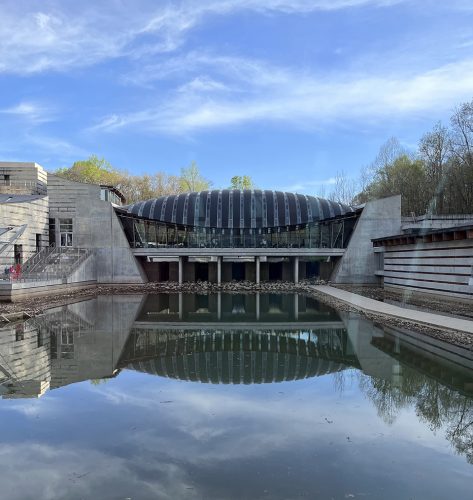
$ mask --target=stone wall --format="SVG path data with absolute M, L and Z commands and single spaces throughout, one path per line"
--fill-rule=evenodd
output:
M 36 252 L 36 234 L 40 235 L 40 246 L 43 248 L 48 246 L 48 198 L 31 196 L 31 200 L 26 200 L 20 203 L 0 203 L 0 227 L 28 225 L 21 236 L 0 255 L 0 272 L 3 272 L 3 267 L 14 265 L 14 244 L 22 245 L 23 263 Z M 10 238 L 9 231 L 1 237 L 2 241 L 8 241 Z
M 0 194 L 4 193 L 13 194 L 37 194 L 46 195 L 47 191 L 48 175 L 46 171 L 39 165 L 33 162 L 0 162 Z M 5 176 L 9 176 L 9 181 L 5 181 Z

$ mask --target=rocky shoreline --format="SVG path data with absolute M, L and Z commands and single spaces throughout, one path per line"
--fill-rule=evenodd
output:
M 103 295 L 120 295 L 162 293 L 214 293 L 218 292 L 231 293 L 304 293 L 340 311 L 357 313 L 381 326 L 385 325 L 421 333 L 445 342 L 473 351 L 473 336 L 468 334 L 451 330 L 443 330 L 389 316 L 364 312 L 335 298 L 326 295 L 315 289 L 314 285 L 324 285 L 331 284 L 324 281 L 305 280 L 297 284 L 289 282 L 262 282 L 258 284 L 247 281 L 235 281 L 219 284 L 207 282 L 186 282 L 181 285 L 175 282 L 151 283 L 131 285 L 100 285 L 49 296 L 35 297 L 11 303 L 0 303 L 0 322 L 14 321 L 35 316 L 49 309 L 66 305 L 70 303 L 88 299 Z M 369 295 L 373 290 L 364 289 L 363 295 L 376 298 L 373 294 Z M 354 293 L 359 293 L 358 289 L 349 288 Z

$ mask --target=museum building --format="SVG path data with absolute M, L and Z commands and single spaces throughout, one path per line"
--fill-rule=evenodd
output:
M 401 217 L 401 196 L 393 196 L 354 207 L 304 194 L 265 190 L 212 190 L 171 195 L 129 204 L 116 187 L 75 182 L 47 172 L 37 163 L 0 162 L 0 270 L 0 300 L 12 300 L 26 294 L 49 293 L 66 288 L 92 286 L 98 284 L 125 284 L 170 281 L 179 283 L 201 281 L 217 283 L 246 280 L 256 283 L 279 280 L 297 282 L 307 279 L 356 284 L 383 284 L 388 287 L 469 299 L 473 298 L 473 215 Z

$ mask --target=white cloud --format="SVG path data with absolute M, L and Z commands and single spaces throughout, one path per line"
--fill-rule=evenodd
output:
M 383 71 L 366 75 L 350 71 L 327 75 L 286 67 L 280 67 L 242 58 L 216 57 L 195 54 L 169 62 L 152 68 L 142 83 L 146 84 L 158 73 L 161 78 L 173 76 L 176 67 L 187 68 L 183 73 L 201 71 L 196 81 L 213 82 L 214 92 L 211 85 L 195 85 L 196 77 L 191 75 L 189 81 L 156 102 L 136 112 L 115 114 L 103 118 L 92 130 L 110 131 L 131 126 L 154 132 L 177 134 L 189 134 L 197 131 L 254 122 L 267 122 L 291 124 L 304 129 L 312 129 L 329 124 L 344 124 L 355 121 L 375 122 L 389 118 L 409 117 L 434 110 L 438 112 L 450 109 L 455 103 L 470 99 L 473 86 L 473 59 L 462 60 L 427 70 L 403 70 L 397 67 L 392 73 Z
M 24 0 L 12 3 L 1 2 L 0 9 L 0 73 L 31 74 L 51 70 L 65 70 L 71 68 L 88 66 L 104 60 L 121 57 L 140 58 L 147 55 L 169 52 L 181 46 L 185 41 L 187 32 L 210 16 L 226 16 L 245 10 L 262 14 L 273 13 L 292 14 L 370 6 L 380 7 L 392 5 L 407 0 L 203 0 L 199 2 L 187 1 L 158 3 L 148 0 L 138 0 L 132 4 L 125 2 L 92 3 L 89 8 L 68 3 L 68 10 L 63 2 L 53 0 L 39 4 L 31 0 Z
M 8 108 L 0 109 L 0 114 L 7 115 L 25 120 L 32 124 L 36 124 L 48 122 L 54 119 L 55 112 L 52 108 L 33 102 L 23 101 Z

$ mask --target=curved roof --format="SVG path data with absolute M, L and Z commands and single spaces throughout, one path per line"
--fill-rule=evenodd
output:
M 296 331 L 284 333 L 279 331 L 269 333 L 265 330 L 223 330 L 209 334 L 202 334 L 200 330 L 182 330 L 186 334 L 170 335 L 166 329 L 153 331 L 145 330 L 141 333 L 138 329 L 128 338 L 117 366 L 176 379 L 214 383 L 244 384 L 279 382 L 319 376 L 340 371 L 349 367 L 358 366 L 356 358 L 343 347 L 347 335 L 346 330 L 324 329 L 315 335 L 313 339 L 301 339 Z
M 209 190 L 211 191 L 192 192 L 166 196 L 135 203 L 124 208 L 128 214 L 152 220 L 188 226 L 212 228 L 248 228 L 292 226 L 312 222 L 343 215 L 350 212 L 354 212 L 354 208 L 337 202 L 306 195 L 278 191 L 258 190 Z
M 216 384 L 256 384 L 280 382 L 314 377 L 339 372 L 351 366 L 341 363 L 303 355 L 270 353 L 267 354 L 265 364 L 254 352 L 242 351 L 230 352 L 209 352 L 204 359 L 198 353 L 187 355 L 159 356 L 153 359 L 131 363 L 127 368 L 137 371 L 174 379 Z

